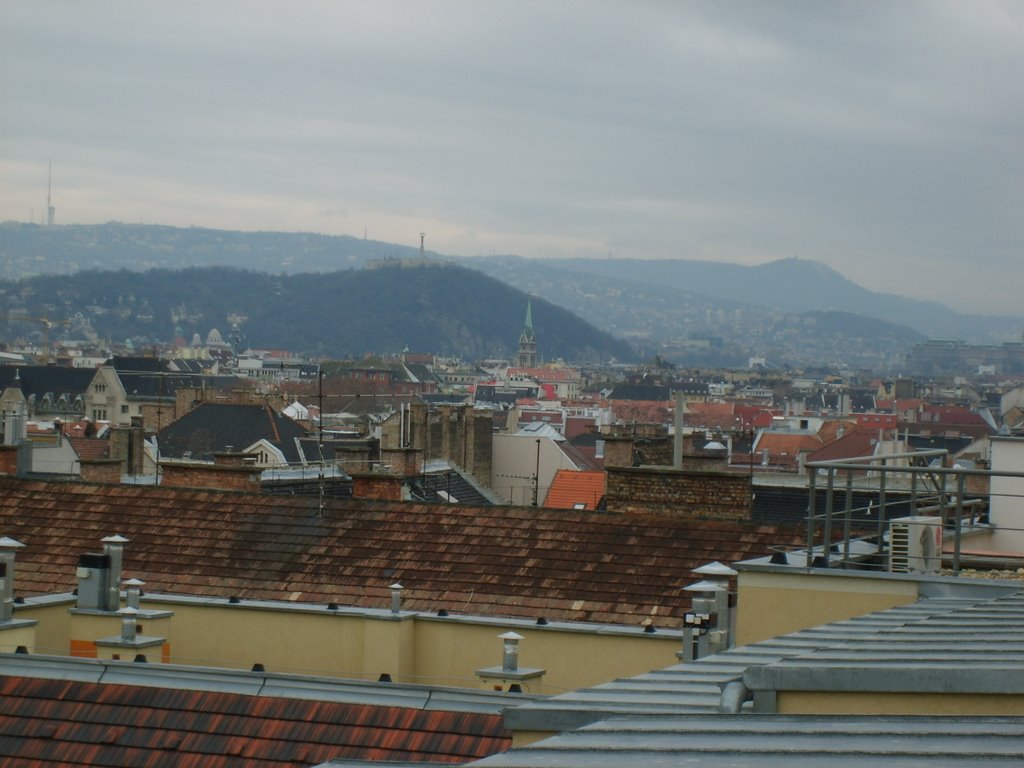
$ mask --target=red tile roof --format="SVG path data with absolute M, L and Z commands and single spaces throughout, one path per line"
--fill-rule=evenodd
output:
M 557 472 L 548 491 L 544 506 L 551 509 L 579 509 L 594 510 L 605 494 L 607 476 L 605 472 L 577 471 L 562 469 Z M 583 504 L 583 507 L 576 507 L 577 504 Z
M 68 437 L 68 439 L 79 458 L 88 460 L 109 458 L 109 439 L 105 439 L 77 437 Z
M 110 768 L 257 768 L 261 766 L 308 766 L 333 759 L 463 763 L 508 749 L 511 736 L 503 729 L 500 715 L 426 710 L 226 693 L 21 677 L 0 677 L 0 751 L 4 768 L 52 768 L 76 766 L 106 766 Z
M 688 427 L 712 429 L 731 430 L 743 427 L 742 418 L 736 414 L 734 403 L 694 402 L 687 405 L 683 423 Z
M 558 511 L 518 507 L 478 507 L 328 499 L 319 517 L 316 499 L 157 487 L 54 482 L 0 477 L 0 533 L 21 540 L 14 587 L 20 595 L 72 590 L 78 555 L 100 549 L 100 539 L 116 532 L 127 537 L 124 575 L 144 579 L 147 591 L 381 607 L 390 605 L 389 585 L 398 579 L 406 588 L 402 606 L 418 612 L 457 608 L 474 614 L 638 624 L 653 613 L 679 615 L 690 603 L 679 587 L 693 568 L 715 560 L 731 562 L 768 553 L 770 545 L 797 545 L 804 541 L 803 528 L 687 518 L 682 514 L 669 518 Z
M 617 422 L 625 423 L 660 424 L 671 424 L 674 418 L 671 407 L 659 401 L 642 401 L 616 400 L 611 402 L 612 418 Z
M 851 431 L 807 456 L 807 461 L 811 462 L 822 461 L 831 461 L 852 458 L 873 456 L 877 439 L 877 432 L 869 429 Z

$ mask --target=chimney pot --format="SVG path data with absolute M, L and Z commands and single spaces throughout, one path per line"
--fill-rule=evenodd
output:
M 499 638 L 503 640 L 503 653 L 502 670 L 508 672 L 514 672 L 518 670 L 518 665 L 519 643 L 524 637 L 512 631 L 499 635 Z
M 400 583 L 396 582 L 390 585 L 391 593 L 391 614 L 399 614 L 401 610 L 401 595 L 403 587 Z

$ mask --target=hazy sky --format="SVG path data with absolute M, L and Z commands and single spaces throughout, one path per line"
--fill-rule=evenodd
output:
M 824 262 L 869 288 L 940 300 L 964 311 L 1024 314 L 1024 6 L 1021 0 L 729 2 L 409 1 L 54 1 L 0 0 L 0 219 L 42 220 L 50 157 L 57 223 L 139 222 L 249 230 L 315 231 L 416 245 L 423 230 L 429 250 L 452 255 L 675 257 L 753 264 L 795 255 Z

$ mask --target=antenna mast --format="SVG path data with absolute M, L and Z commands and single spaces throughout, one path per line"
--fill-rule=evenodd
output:
M 51 202 L 52 182 L 52 159 L 50 157 L 48 169 L 48 181 L 47 204 L 46 226 L 53 226 L 54 222 L 54 216 L 55 210 Z

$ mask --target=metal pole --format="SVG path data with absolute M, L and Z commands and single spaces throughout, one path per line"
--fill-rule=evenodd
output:
M 917 482 L 918 472 L 911 472 L 911 504 L 910 515 L 916 515 L 918 503 L 917 498 Z
M 835 472 L 835 468 L 830 468 L 827 481 L 826 498 L 826 505 L 824 529 L 823 554 L 825 560 L 826 566 L 828 565 L 830 552 L 832 532 L 833 496 Z
M 806 567 L 812 567 L 815 527 L 816 503 L 816 484 L 817 470 L 811 467 L 809 479 L 809 491 L 808 514 L 807 524 L 808 524 L 806 561 Z
M 877 529 L 877 552 L 880 556 L 883 552 L 883 544 L 887 505 L 886 500 L 886 486 L 887 480 L 886 461 L 883 457 L 881 461 L 881 469 L 879 495 L 879 505 Z
M 849 562 L 850 552 L 851 526 L 851 519 L 853 503 L 853 481 L 852 470 L 847 471 L 847 481 L 845 499 L 844 532 L 844 547 L 843 551 L 844 557 L 844 563 Z
M 958 576 L 960 569 L 961 540 L 962 526 L 963 504 L 965 485 L 965 475 L 959 474 L 957 480 L 957 490 L 956 513 L 954 535 L 953 574 Z

